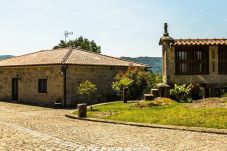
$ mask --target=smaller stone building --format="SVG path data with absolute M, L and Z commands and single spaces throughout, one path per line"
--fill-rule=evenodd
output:
M 104 101 L 109 96 L 115 94 L 111 87 L 113 81 L 116 74 L 121 71 L 125 71 L 130 66 L 135 66 L 144 68 L 148 67 L 146 65 L 120 59 L 100 54 L 85 51 L 78 49 L 57 49 L 53 50 L 45 50 L 11 58 L 10 59 L 0 60 L 0 100 L 12 100 L 25 103 L 33 103 L 38 104 L 53 105 L 57 102 L 61 102 L 64 106 L 72 106 L 76 104 L 76 102 L 83 100 L 81 96 L 77 94 L 77 88 L 81 82 L 87 80 L 91 81 L 97 85 L 98 91 L 97 99 Z
M 171 85 L 175 83 L 180 84 L 199 84 L 204 86 L 207 89 L 205 90 L 214 92 L 216 88 L 219 89 L 227 86 L 227 39 L 175 39 L 169 36 L 167 29 L 167 25 L 165 22 L 164 32 L 163 37 L 161 37 L 159 44 L 162 45 L 163 69 L 163 82 Z

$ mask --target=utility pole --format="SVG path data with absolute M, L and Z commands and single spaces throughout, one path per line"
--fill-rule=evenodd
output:
M 64 32 L 65 38 L 65 42 L 67 42 L 67 38 L 69 35 L 73 35 L 73 32 L 64 31 L 66 32 Z

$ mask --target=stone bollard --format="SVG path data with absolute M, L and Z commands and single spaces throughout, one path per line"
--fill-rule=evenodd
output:
M 154 97 L 155 98 L 159 97 L 160 95 L 159 94 L 159 90 L 157 89 L 151 89 L 151 93 Z
M 83 104 L 79 104 L 77 105 L 78 111 L 78 117 L 87 117 L 87 104 L 85 103 L 81 103 Z
M 152 94 L 144 94 L 144 100 L 153 100 L 154 98 Z

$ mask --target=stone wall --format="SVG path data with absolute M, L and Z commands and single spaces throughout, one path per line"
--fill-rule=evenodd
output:
M 11 100 L 12 98 L 12 78 L 17 78 L 17 73 L 19 76 L 19 84 L 18 93 L 19 91 L 18 100 L 19 102 L 30 103 L 45 104 L 54 105 L 55 100 L 62 100 L 63 98 L 63 76 L 61 76 L 60 71 L 61 67 L 60 65 L 58 66 L 41 66 L 13 67 L 0 67 L 0 99 L 5 100 Z M 39 93 L 38 90 L 38 79 L 47 79 L 47 93 Z
M 119 71 L 126 71 L 128 67 L 120 67 L 100 66 L 78 66 L 70 65 L 67 70 L 67 105 L 75 105 L 76 103 L 86 101 L 83 97 L 77 94 L 77 88 L 81 82 L 88 80 L 96 84 L 98 93 L 97 93 L 96 97 L 97 101 L 107 101 L 106 98 L 111 95 L 115 94 L 111 86 L 115 76 Z
M 168 57 L 167 62 L 168 66 L 167 73 L 168 80 L 167 83 L 176 83 L 180 84 L 184 83 L 188 84 L 195 83 L 199 83 L 211 85 L 227 85 L 227 75 L 219 75 L 218 72 L 218 46 L 209 46 L 209 74 L 207 75 L 175 75 L 175 54 L 174 47 L 169 48 L 168 51 Z
M 12 100 L 12 78 L 17 78 L 17 74 L 19 76 L 18 97 L 18 102 L 27 103 L 40 104 L 49 105 L 53 105 L 57 101 L 61 101 L 63 104 L 64 98 L 64 80 L 63 73 L 61 73 L 61 65 L 57 66 L 53 65 L 54 66 L 35 66 L 13 67 L 0 67 L 0 100 Z M 69 106 L 74 105 L 78 102 L 82 102 L 85 101 L 85 98 L 77 94 L 77 88 L 81 82 L 88 80 L 96 84 L 98 89 L 98 92 L 96 98 L 97 101 L 107 101 L 106 98 L 111 95 L 115 94 L 111 86 L 115 76 L 119 71 L 126 71 L 128 67 L 121 67 L 99 66 L 81 66 L 69 65 L 67 69 L 66 92 L 66 105 Z M 47 93 L 38 93 L 38 79 L 47 79 Z

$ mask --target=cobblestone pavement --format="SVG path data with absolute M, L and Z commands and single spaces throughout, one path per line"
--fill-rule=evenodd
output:
M 106 150 L 116 150 L 120 151 L 125 150 L 197 150 L 211 150 L 209 151 L 220 150 L 227 151 L 227 135 L 222 135 L 175 130 L 160 129 L 156 128 L 136 127 L 124 125 L 101 123 L 71 119 L 65 117 L 64 114 L 70 112 L 70 110 L 60 109 L 54 109 L 17 104 L 2 102 L 0 102 L 0 150 L 76 150 L 89 150 L 93 151 Z

